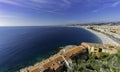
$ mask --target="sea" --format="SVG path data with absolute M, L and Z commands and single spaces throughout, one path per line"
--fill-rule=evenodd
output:
M 22 26 L 20 27 L 0 27 L 0 72 L 15 72 L 22 68 L 32 65 L 43 60 L 56 53 L 60 50 L 60 47 L 63 47 L 67 45 L 79 45 L 83 42 L 89 42 L 98 43 L 102 43 L 102 41 L 94 34 L 82 28 L 71 27 L 67 27 L 47 26 Z

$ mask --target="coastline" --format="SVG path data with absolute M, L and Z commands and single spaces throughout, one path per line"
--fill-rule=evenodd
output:
M 91 32 L 100 38 L 103 44 L 109 44 L 118 46 L 120 44 L 108 36 L 104 34 L 90 29 L 84 28 L 85 29 Z M 83 27 L 82 26 L 82 28 L 83 28 Z
M 101 40 L 103 44 L 109 44 L 113 45 L 118 46 L 120 45 L 120 42 L 119 42 L 113 38 L 112 38 L 109 36 L 103 33 L 95 31 L 91 29 L 89 29 L 83 26 L 68 26 L 66 27 L 71 27 L 82 28 L 94 34 Z
M 63 70 L 61 69 L 63 64 L 67 65 L 67 67 L 71 67 L 70 66 L 69 64 L 72 63 L 71 60 L 71 58 L 70 57 L 80 52 L 81 52 L 87 48 L 81 45 L 76 46 L 78 45 L 69 45 L 67 46 L 66 46 L 57 53 L 40 62 L 36 63 L 32 66 L 30 66 L 23 68 L 16 72 L 39 72 L 37 71 L 41 72 L 45 72 L 43 71 L 48 72 L 49 72 L 49 71 L 49 69 L 47 68 L 50 68 L 50 70 L 55 70 L 53 69 L 57 70 L 55 72 L 60 72 L 62 71 L 59 71 L 60 69 Z M 87 43 L 84 43 L 86 42 L 82 43 L 83 45 Z M 53 72 L 55 71 L 50 71 L 51 72 Z M 68 64 L 66 63 L 70 63 Z
M 73 68 L 72 65 L 73 60 L 75 65 L 75 60 L 81 59 L 79 58 L 85 56 L 85 59 L 89 59 L 88 58 L 88 57 L 90 54 L 91 53 L 95 53 L 95 56 L 98 56 L 99 59 L 98 53 L 100 53 L 103 52 L 101 53 L 115 54 L 117 53 L 117 49 L 115 48 L 120 48 L 120 47 L 111 45 L 112 44 L 101 44 L 91 43 L 83 42 L 79 45 L 75 46 L 69 46 L 62 49 L 56 54 L 50 57 L 45 60 L 35 64 L 35 65 L 24 68 L 19 70 L 18 72 L 61 72 L 65 71 L 66 72 L 66 68 L 67 69 L 71 70 Z M 104 59 L 101 59 L 100 63 L 96 62 L 99 64 L 104 64 L 106 63 L 102 60 Z M 86 66 L 84 65 L 85 67 L 86 69 L 89 64 L 87 62 Z M 77 61 L 76 64 L 82 63 L 80 62 L 78 63 Z M 98 51 L 100 50 L 102 49 L 102 51 L 100 52 Z M 85 63 L 86 60 L 84 60 L 83 64 L 84 63 Z M 89 60 L 92 60 L 90 57 Z M 83 55 L 83 56 L 80 55 L 84 54 Z M 100 67 L 102 66 L 100 65 L 99 65 Z M 81 69 L 84 70 L 84 68 Z M 97 53 L 96 51 L 97 48 Z M 91 66 L 93 66 L 92 64 Z M 69 72 L 68 70 L 67 72 Z
M 102 41 L 103 44 L 111 44 L 112 45 L 118 46 L 120 44 L 115 41 L 111 38 L 110 37 L 102 33 L 93 30 L 94 30 L 88 29 L 84 27 L 77 27 L 77 28 L 82 28 L 92 33 L 99 37 L 98 37 Z M 32 66 L 28 66 L 28 67 L 23 68 L 18 71 L 18 72 L 24 72 L 29 70 L 32 70 L 42 65 L 44 65 L 46 62 L 51 61 L 51 59 L 53 59 L 53 57 L 56 58 L 56 55 L 58 55 L 58 56 L 61 55 L 61 52 L 59 53 L 59 52 L 58 53 L 48 58 L 48 59 L 45 59 L 45 61 L 38 62 Z M 67 51 L 68 49 L 72 48 L 72 46 L 69 47 L 68 45 L 68 48 L 67 47 L 64 48 L 65 50 L 61 50 L 63 52 L 63 51 Z M 74 46 L 73 46 L 74 47 Z

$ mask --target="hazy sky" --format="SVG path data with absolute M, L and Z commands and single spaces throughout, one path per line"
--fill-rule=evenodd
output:
M 120 0 L 0 0 L 0 26 L 13 26 L 34 25 L 60 25 L 64 24 L 79 23 L 88 23 L 93 22 L 116 21 L 120 21 Z

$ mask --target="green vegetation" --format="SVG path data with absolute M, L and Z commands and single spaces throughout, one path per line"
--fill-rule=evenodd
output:
M 89 29 L 95 29 L 92 27 L 86 27 Z
M 104 53 L 100 53 L 99 57 L 100 55 L 99 59 L 95 59 L 95 54 L 91 54 L 89 55 L 89 59 L 87 60 L 78 60 L 78 61 L 76 64 L 75 61 L 72 65 L 72 69 L 68 69 L 68 71 L 66 72 L 120 72 L 120 50 L 118 50 L 118 53 L 113 55 L 111 55 Z
M 87 27 L 87 28 L 98 32 L 102 32 L 99 30 L 98 30 L 93 27 Z

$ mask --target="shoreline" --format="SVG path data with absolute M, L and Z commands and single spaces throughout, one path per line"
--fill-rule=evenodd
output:
M 113 45 L 118 46 L 120 45 L 120 41 L 119 43 L 116 39 L 112 38 L 109 36 L 103 33 L 95 31 L 96 30 L 89 29 L 85 27 L 81 26 L 67 26 L 70 27 L 82 28 L 92 33 L 98 37 L 102 42 L 104 44 L 109 44 Z
M 120 44 L 118 43 L 108 36 L 100 32 L 95 31 L 90 29 L 88 29 L 84 27 L 76 27 L 78 28 L 82 28 L 94 34 L 95 35 L 101 40 L 103 44 L 109 44 L 117 46 Z M 29 70 L 30 68 L 30 70 L 35 68 L 42 64 L 46 63 L 46 62 L 51 60 L 53 58 L 51 57 L 56 57 L 56 55 L 60 55 L 58 53 L 60 52 L 56 53 L 55 55 L 51 56 L 46 59 L 44 60 L 46 61 L 41 61 L 36 63 L 32 66 L 29 66 L 21 69 L 17 72 L 24 72 Z M 73 48 L 71 47 L 69 47 L 64 49 L 68 50 L 69 48 Z M 62 50 L 63 49 L 60 50 L 61 52 Z M 67 46 L 66 45 L 66 47 L 67 47 Z M 74 46 L 73 45 L 73 47 L 74 47 Z M 64 51 L 65 50 L 63 50 L 63 51 Z
M 90 29 L 84 28 L 85 29 L 89 31 L 99 37 L 103 44 L 110 44 L 118 46 L 120 44 L 108 36 L 100 32 L 95 31 Z M 83 27 L 82 26 L 82 28 L 83 28 Z
M 82 53 L 84 57 L 85 55 L 88 56 L 91 54 L 89 53 L 95 53 L 97 57 L 98 53 L 100 53 L 99 50 L 103 49 L 102 50 L 101 52 L 112 54 L 116 54 L 117 52 L 116 48 L 119 48 L 116 46 L 114 46 L 110 44 L 111 45 L 107 44 L 100 44 L 92 43 L 82 42 L 80 45 L 67 47 L 62 49 L 56 54 L 46 59 L 45 60 L 35 64 L 32 66 L 31 66 L 21 69 L 18 71 L 16 72 L 62 72 L 67 69 L 70 69 L 72 68 L 71 65 L 74 60 L 79 59 L 80 59 L 81 53 Z M 97 47 L 97 53 L 95 50 Z M 66 69 L 64 69 L 64 64 L 66 67 L 65 67 Z M 71 58 L 71 57 L 75 57 L 76 58 Z M 77 61 L 76 63 L 78 63 Z M 108 49 L 109 48 L 111 49 Z M 89 55 L 86 55 L 87 54 Z M 104 65 L 104 62 L 103 63 Z
M 66 67 L 70 67 L 70 65 L 68 65 L 72 62 L 70 57 L 73 55 L 74 55 L 86 49 L 87 48 L 81 45 L 76 46 L 78 45 L 70 45 L 66 46 L 57 53 L 51 56 L 44 60 L 34 64 L 34 65 L 23 68 L 17 71 L 18 72 L 35 72 L 33 71 L 37 72 L 36 71 L 38 72 L 39 69 L 39 72 L 45 72 L 43 71 L 48 72 L 50 72 L 46 70 L 49 70 L 48 68 L 52 69 L 50 70 L 55 70 L 54 69 L 58 72 L 58 70 L 59 70 L 63 67 L 60 67 L 64 64 L 68 66 Z M 67 64 L 68 62 L 69 64 Z

